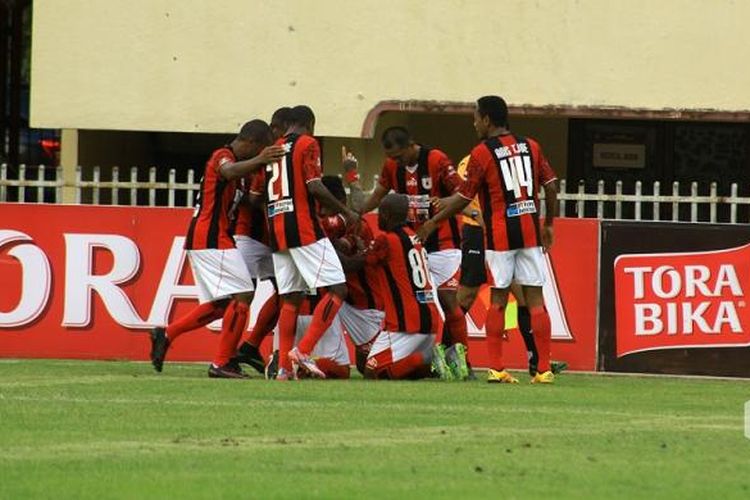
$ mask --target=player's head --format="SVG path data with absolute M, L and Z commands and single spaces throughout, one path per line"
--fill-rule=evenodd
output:
M 398 166 L 407 166 L 414 165 L 417 161 L 418 152 L 408 130 L 402 126 L 394 126 L 386 129 L 381 136 L 381 142 L 386 156 L 396 162 Z
M 484 139 L 488 137 L 490 129 L 500 127 L 508 129 L 508 108 L 504 98 L 497 96 L 485 96 L 478 99 L 474 117 L 474 126 L 480 139 Z
M 404 194 L 390 193 L 383 198 L 379 206 L 378 219 L 378 226 L 383 231 L 390 231 L 397 227 L 405 224 L 407 220 L 408 210 L 408 196 Z
M 315 116 L 311 108 L 305 105 L 298 105 L 293 107 L 290 114 L 290 125 L 305 129 L 310 135 L 314 135 Z
M 347 202 L 347 195 L 342 181 L 340 177 L 333 175 L 324 175 L 321 179 L 323 184 L 337 200 L 344 204 Z M 320 215 L 325 216 L 332 215 L 332 212 L 321 204 L 320 207 Z
M 243 160 L 251 158 L 257 155 L 264 148 L 273 143 L 272 139 L 271 130 L 268 124 L 264 120 L 255 119 L 244 124 L 237 136 L 232 142 L 232 148 L 238 160 Z
M 274 112 L 271 118 L 270 126 L 274 140 L 284 136 L 290 125 L 291 119 L 292 108 L 288 107 L 281 107 Z

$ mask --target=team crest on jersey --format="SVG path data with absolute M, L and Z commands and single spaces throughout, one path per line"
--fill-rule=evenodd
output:
M 432 187 L 432 179 L 430 176 L 426 176 L 421 178 L 422 182 L 422 187 L 427 190 L 430 190 Z

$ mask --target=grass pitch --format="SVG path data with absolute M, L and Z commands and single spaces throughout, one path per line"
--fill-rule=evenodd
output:
M 528 376 L 517 386 L 491 386 L 485 383 L 317 381 L 290 383 L 206 379 L 205 366 L 168 364 L 160 376 L 143 363 L 39 361 L 0 361 L 0 498 L 196 498 L 560 498 L 567 497 L 750 498 L 750 442 L 743 434 L 743 406 L 750 397 L 750 382 L 664 378 L 616 377 L 564 374 L 555 386 L 528 386 Z

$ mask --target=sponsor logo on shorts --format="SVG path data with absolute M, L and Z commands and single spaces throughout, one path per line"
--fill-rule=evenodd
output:
M 457 278 L 453 277 L 443 284 L 441 288 L 456 288 L 459 286 L 459 282 Z
M 511 204 L 507 208 L 506 213 L 508 217 L 517 217 L 525 214 L 536 213 L 536 206 L 534 200 L 527 200 Z
M 467 253 L 470 255 L 481 255 L 481 250 L 469 249 Z
M 416 298 L 418 302 L 423 304 L 430 303 L 434 303 L 434 294 L 432 290 L 425 290 L 421 291 L 416 291 Z
M 273 202 L 268 205 L 268 217 L 271 218 L 279 214 L 284 213 L 293 212 L 294 210 L 293 200 L 291 199 L 278 200 L 280 201 Z

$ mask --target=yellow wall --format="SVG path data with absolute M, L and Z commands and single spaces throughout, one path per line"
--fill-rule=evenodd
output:
M 469 102 L 486 93 L 501 93 L 512 104 L 613 106 L 737 111 L 750 109 L 750 29 L 750 1 L 714 0 L 493 0 L 287 0 L 283 2 L 238 0 L 38 0 L 34 1 L 31 120 L 34 127 L 86 129 L 231 132 L 251 116 L 268 117 L 278 105 L 306 102 L 318 112 L 318 135 L 359 137 L 366 113 L 382 100 L 441 100 Z

